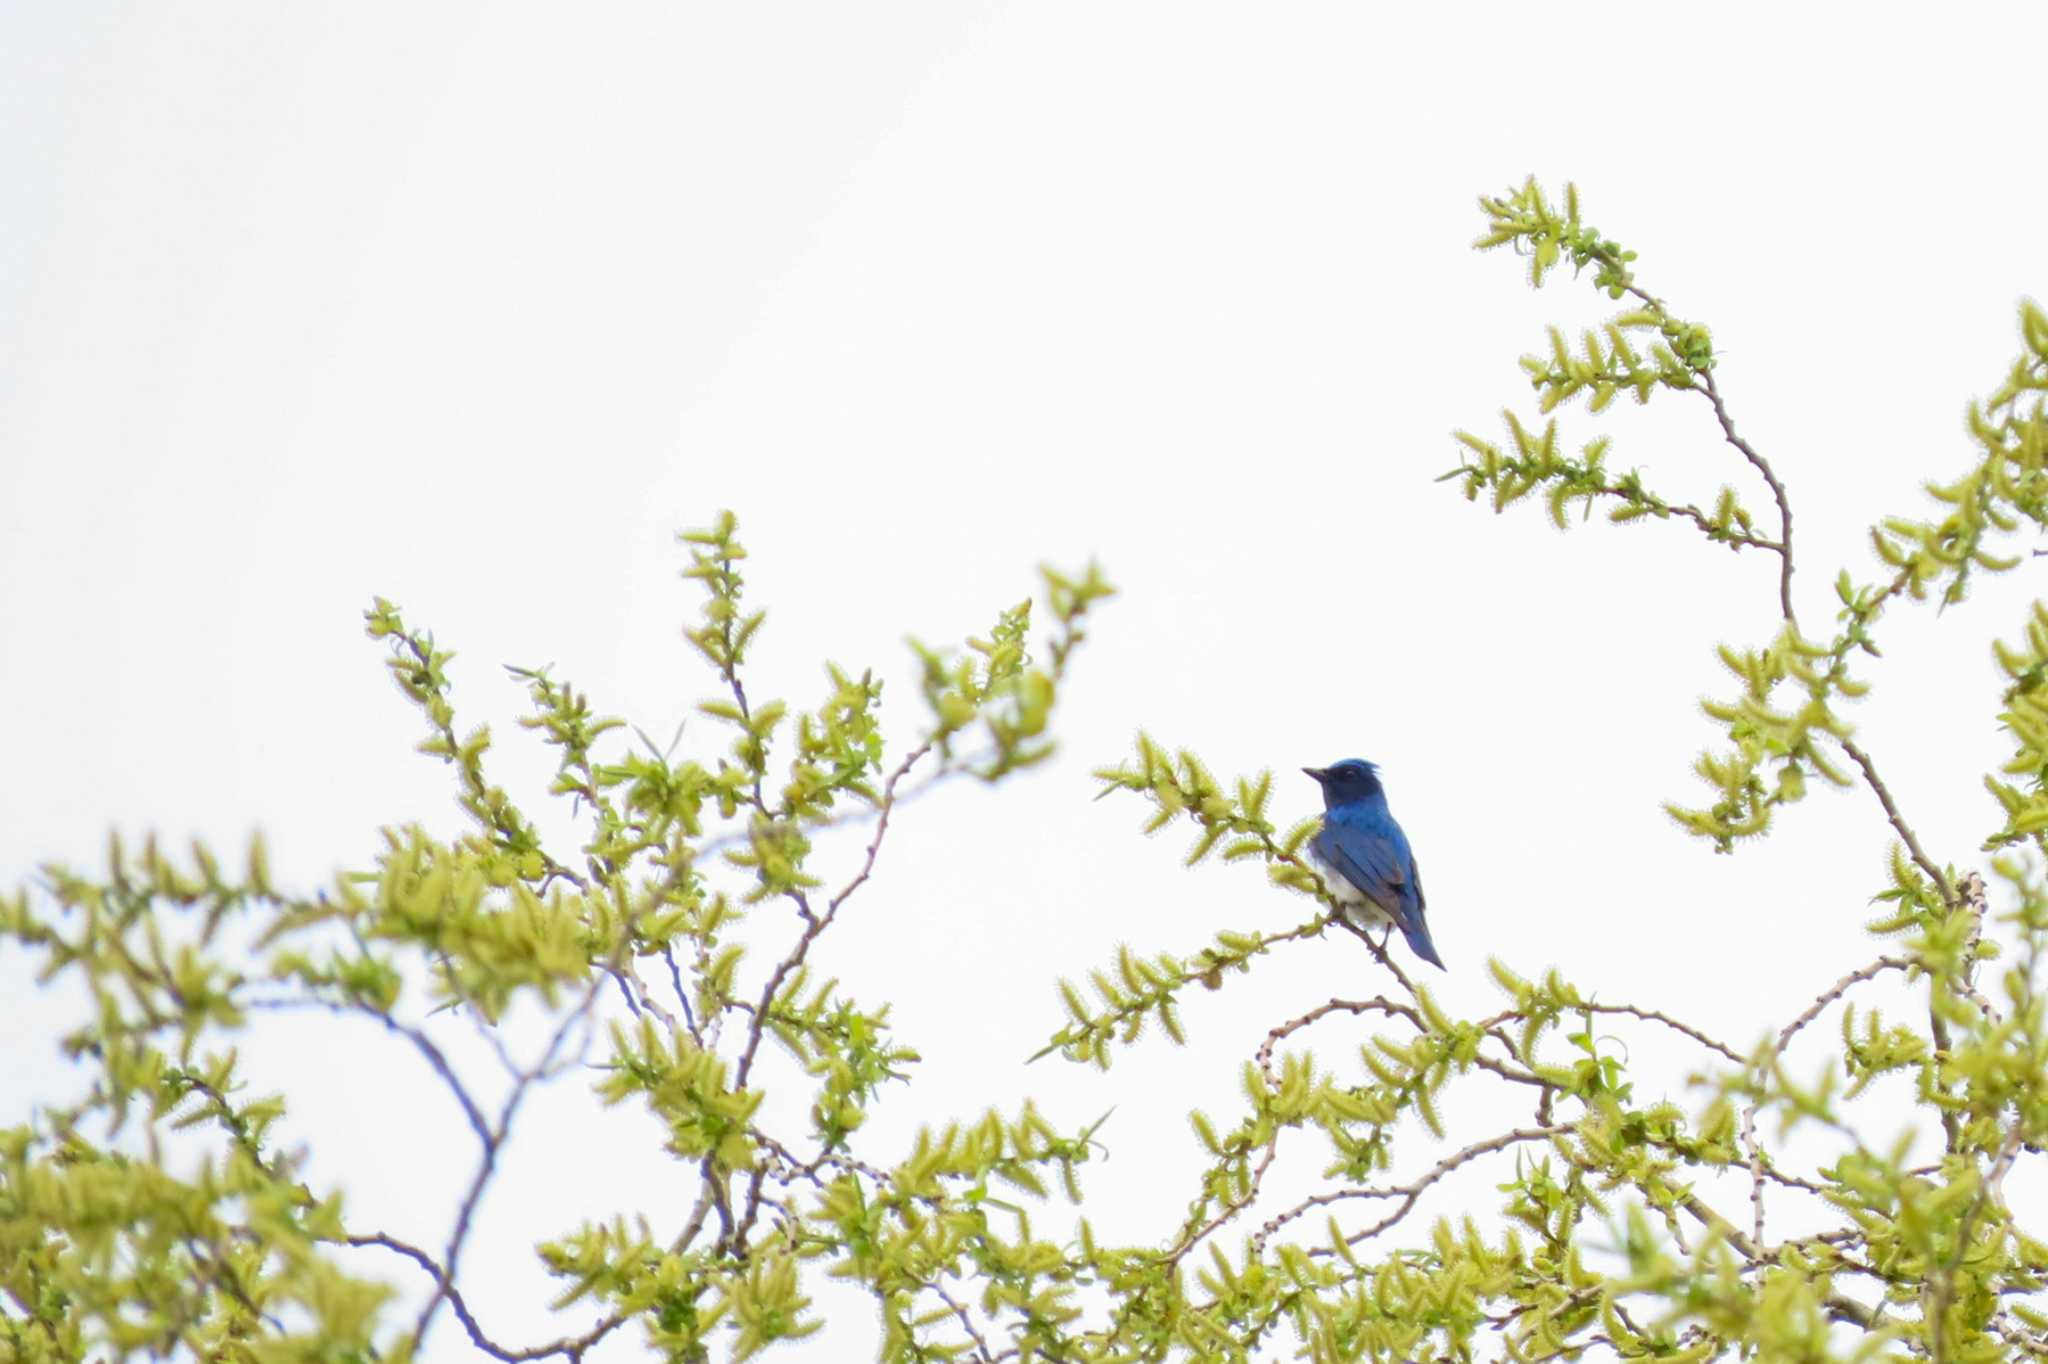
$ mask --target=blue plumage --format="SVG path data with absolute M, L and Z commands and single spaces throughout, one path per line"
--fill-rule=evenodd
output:
M 1430 937 L 1425 918 L 1425 902 L 1416 862 L 1402 829 L 1391 813 L 1376 766 L 1353 758 L 1324 769 L 1302 769 L 1322 786 L 1326 806 L 1323 827 L 1308 845 L 1312 858 L 1323 870 L 1333 897 L 1363 926 L 1386 921 L 1398 926 L 1417 957 L 1445 970 Z

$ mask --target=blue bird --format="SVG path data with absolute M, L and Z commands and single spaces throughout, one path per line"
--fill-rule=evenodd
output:
M 1417 957 L 1446 970 L 1434 946 L 1425 919 L 1425 902 L 1416 862 L 1402 829 L 1391 813 L 1375 764 L 1351 758 L 1326 768 L 1303 768 L 1323 788 L 1326 818 L 1308 848 L 1335 900 L 1361 928 L 1387 922 L 1397 925 Z

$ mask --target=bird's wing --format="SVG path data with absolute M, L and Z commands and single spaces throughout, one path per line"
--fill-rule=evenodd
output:
M 1412 861 L 1396 837 L 1374 830 L 1331 820 L 1317 837 L 1318 848 L 1346 879 L 1391 916 L 1404 919 L 1408 888 L 1413 880 Z M 1419 903 L 1419 885 L 1410 891 Z

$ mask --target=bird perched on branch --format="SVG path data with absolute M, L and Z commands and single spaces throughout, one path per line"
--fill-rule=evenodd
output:
M 1321 786 L 1326 806 L 1323 826 L 1308 847 L 1338 905 L 1362 928 L 1388 922 L 1398 927 L 1416 956 L 1444 970 L 1425 921 L 1425 902 L 1416 862 L 1403 831 L 1391 813 L 1377 768 L 1370 762 L 1351 758 L 1324 768 L 1303 768 Z

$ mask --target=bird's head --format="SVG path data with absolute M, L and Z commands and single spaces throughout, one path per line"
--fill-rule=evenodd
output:
M 1323 791 L 1327 808 L 1332 808 L 1384 794 L 1376 765 L 1360 759 L 1347 759 L 1325 768 L 1303 768 L 1306 774 L 1317 780 Z

